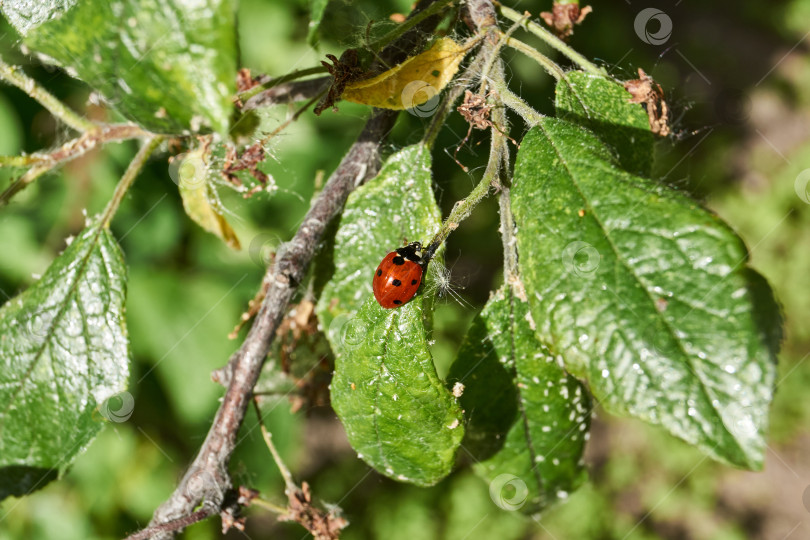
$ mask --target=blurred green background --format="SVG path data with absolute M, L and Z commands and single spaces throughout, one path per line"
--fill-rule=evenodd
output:
M 810 198 L 797 188 L 797 175 L 810 167 L 810 0 L 764 2 L 723 0 L 710 3 L 655 3 L 673 22 L 673 34 L 661 45 L 646 44 L 634 31 L 634 18 L 647 3 L 593 1 L 594 11 L 575 32 L 571 44 L 621 79 L 631 79 L 641 66 L 663 86 L 671 109 L 674 136 L 657 144 L 656 177 L 690 192 L 732 224 L 749 244 L 753 266 L 769 279 L 783 305 L 787 322 L 764 473 L 742 472 L 717 464 L 661 431 L 597 411 L 587 455 L 592 481 L 563 504 L 535 520 L 501 510 L 490 500 L 486 484 L 463 468 L 431 490 L 402 485 L 373 473 L 352 453 L 332 410 L 323 407 L 291 414 L 288 399 L 267 400 L 268 427 L 296 478 L 311 483 L 316 500 L 340 504 L 351 524 L 343 538 L 452 538 L 781 539 L 810 537 L 810 361 Z M 145 525 L 157 505 L 168 496 L 205 436 L 223 389 L 210 381 L 210 371 L 224 364 L 239 343 L 226 338 L 260 283 L 263 267 L 248 247 L 274 248 L 291 237 L 308 207 L 319 171 L 330 174 L 369 113 L 363 107 L 341 102 L 339 114 L 305 115 L 275 140 L 265 168 L 280 189 L 248 200 L 222 192 L 232 222 L 246 250 L 234 252 L 187 220 L 164 154 L 155 157 L 135 184 L 111 225 L 129 264 L 128 319 L 133 355 L 130 391 L 135 399 L 134 415 L 125 423 L 109 425 L 65 477 L 29 497 L 0 502 L 0 539 L 118 538 Z M 84 224 L 84 214 L 101 211 L 136 147 L 126 142 L 94 151 L 36 182 L 0 212 L 0 288 L 4 300 L 25 289 Z M 317 64 L 326 52 L 337 54 L 361 35 L 370 18 L 383 22 L 391 12 L 408 12 L 410 1 L 358 2 L 336 0 L 327 10 L 325 38 L 317 51 L 307 45 L 308 9 L 305 0 L 241 0 L 239 10 L 241 64 L 256 73 L 278 75 Z M 440 374 L 445 374 L 470 319 L 498 284 L 501 257 L 496 200 L 488 200 L 450 237 L 446 261 L 468 307 L 448 300 L 437 307 L 434 352 Z M 0 84 L 0 156 L 46 149 L 65 141 L 68 135 L 38 104 L 16 89 Z M 471 172 L 466 175 L 452 158 L 468 128 L 455 114 L 437 140 L 434 165 L 436 194 L 445 214 L 479 179 L 488 147 L 486 134 L 476 131 L 457 157 Z M 235 481 L 260 490 L 265 498 L 283 504 L 283 484 L 250 414 L 232 465 Z M 0 25 L 0 53 L 80 111 L 99 115 L 100 108 L 88 105 L 89 88 L 19 52 L 19 38 L 3 21 Z M 543 112 L 552 112 L 552 81 L 532 61 L 505 51 L 512 87 Z M 245 532 L 231 531 L 228 538 L 305 538 L 300 526 L 277 523 L 273 514 L 250 508 Z M 418 140 L 429 119 L 402 114 L 387 151 Z M 187 528 L 186 539 L 219 538 L 219 518 Z M 290 112 L 284 107 L 261 112 L 263 125 L 272 130 Z M 551 2 L 506 2 L 536 15 Z M 514 118 L 513 136 L 519 138 L 525 128 Z M 2 186 L 16 171 L 0 170 Z M 528 34 L 519 36 L 542 49 Z

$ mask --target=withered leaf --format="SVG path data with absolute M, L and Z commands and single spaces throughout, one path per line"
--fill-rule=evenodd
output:
M 460 64 L 470 47 L 459 44 L 448 37 L 437 39 L 429 49 L 372 78 L 347 84 L 341 98 L 356 103 L 382 108 L 398 110 L 408 109 L 424 104 L 438 94 L 452 79 L 458 70 Z

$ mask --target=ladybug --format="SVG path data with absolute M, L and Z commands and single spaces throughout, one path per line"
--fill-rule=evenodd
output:
M 374 295 L 377 301 L 383 308 L 390 309 L 396 308 L 410 301 L 415 295 L 420 286 L 425 269 L 430 258 L 422 255 L 422 245 L 418 242 L 413 242 L 408 245 L 391 252 L 384 258 L 376 270 L 372 283 Z

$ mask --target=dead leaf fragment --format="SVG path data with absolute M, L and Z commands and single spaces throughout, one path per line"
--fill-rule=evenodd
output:
M 237 74 L 236 82 L 237 94 L 248 90 L 258 85 L 259 83 L 257 79 L 252 77 L 251 74 L 250 69 L 246 68 L 241 68 Z
M 309 531 L 316 540 L 335 540 L 339 538 L 341 529 L 345 528 L 349 523 L 341 514 L 341 508 L 332 505 L 327 513 L 312 504 L 310 487 L 306 482 L 302 482 L 301 489 L 294 492 L 287 491 L 288 501 L 287 514 L 279 517 L 279 521 L 293 521 L 297 522 Z
M 344 91 L 348 84 L 364 76 L 364 72 L 359 63 L 359 58 L 356 49 L 346 49 L 339 59 L 333 55 L 327 53 L 326 57 L 331 63 L 322 60 L 321 63 L 328 71 L 332 77 L 332 82 L 328 90 L 327 95 L 322 98 L 313 110 L 314 114 L 319 116 L 323 110 L 333 106 L 333 111 L 337 111 L 336 102 L 339 101 Z
M 177 181 L 185 212 L 194 221 L 205 230 L 218 236 L 231 248 L 238 250 L 240 246 L 237 236 L 220 211 L 213 202 L 214 198 L 209 183 L 205 148 L 198 148 L 182 156 L 181 161 L 177 169 Z
M 425 103 L 441 92 L 457 72 L 460 64 L 469 48 L 461 45 L 448 37 L 437 39 L 429 49 L 372 78 L 347 84 L 341 98 L 356 103 L 382 108 L 398 110 L 410 109 Z
M 552 12 L 541 12 L 540 16 L 558 37 L 565 40 L 573 34 L 573 27 L 582 23 L 585 17 L 593 11 L 590 5 L 580 9 L 579 3 L 561 3 L 555 2 L 552 7 Z
M 653 133 L 663 137 L 670 134 L 670 127 L 668 123 L 668 107 L 664 98 L 664 94 L 660 85 L 654 81 L 652 77 L 646 74 L 643 69 L 638 68 L 639 79 L 636 79 L 624 82 L 624 87 L 631 95 L 630 103 L 634 103 L 643 104 L 647 112 L 651 130 Z
M 492 125 L 490 118 L 492 106 L 488 104 L 485 97 L 479 94 L 475 94 L 468 90 L 465 90 L 465 96 L 462 104 L 456 108 L 457 110 L 469 124 L 471 129 L 474 128 L 480 130 L 486 129 Z

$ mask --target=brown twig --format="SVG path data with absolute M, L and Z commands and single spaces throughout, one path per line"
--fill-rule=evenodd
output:
M 14 195 L 26 187 L 45 172 L 74 159 L 101 145 L 109 142 L 126 140 L 136 138 L 145 138 L 153 135 L 134 124 L 114 124 L 110 125 L 102 125 L 85 132 L 81 136 L 66 143 L 51 153 L 38 153 L 27 156 L 27 164 L 31 166 L 28 172 L 19 178 L 0 194 L 0 208 L 6 205 Z
M 188 526 L 203 520 L 214 514 L 216 510 L 211 507 L 206 507 L 182 517 L 168 522 L 147 527 L 131 535 L 127 536 L 125 540 L 145 540 L 162 533 L 170 533 L 178 531 Z
M 203 499 L 220 508 L 225 500 L 225 494 L 233 488 L 226 468 L 236 444 L 236 438 L 265 358 L 288 305 L 299 284 L 304 280 L 307 269 L 328 223 L 338 214 L 350 192 L 358 185 L 375 174 L 378 169 L 380 144 L 392 127 L 396 116 L 395 111 L 375 111 L 357 141 L 350 149 L 310 209 L 298 231 L 265 277 L 269 287 L 261 307 L 243 344 L 220 373 L 221 382 L 228 385 L 223 401 L 199 453 L 170 498 L 156 509 L 151 525 L 169 522 L 189 514 Z M 204 482 L 194 481 L 204 477 Z
M 287 104 L 307 100 L 317 96 L 329 88 L 331 81 L 331 77 L 321 77 L 300 81 L 293 81 L 276 85 L 246 100 L 241 111 L 246 111 L 263 107 L 268 107 L 280 104 Z
M 288 500 L 288 507 L 284 509 L 279 518 L 280 521 L 295 521 L 308 530 L 316 540 L 333 540 L 338 538 L 342 529 L 349 524 L 340 514 L 339 510 L 336 506 L 328 512 L 323 511 L 312 504 L 311 492 L 307 483 L 303 482 L 300 488 L 294 481 L 291 473 L 281 457 L 272 440 L 272 435 L 265 427 L 257 399 L 254 396 L 253 403 L 263 437 L 285 482 L 285 494 Z M 264 506 L 276 511 L 275 505 L 265 503 Z M 250 497 L 247 501 L 255 501 L 255 497 Z
M 322 74 L 326 71 L 322 66 L 315 67 L 294 71 L 278 77 L 272 77 L 268 75 L 262 75 L 254 78 L 250 78 L 248 69 L 244 68 L 239 72 L 238 84 L 241 83 L 241 87 L 239 92 L 236 97 L 236 102 L 241 103 L 249 100 L 258 94 L 284 83 L 287 83 L 306 76 Z
M 227 367 L 219 371 L 220 381 L 228 386 L 225 395 L 204 442 L 193 462 L 170 497 L 156 509 L 150 527 L 170 522 L 191 514 L 201 502 L 228 516 L 236 515 L 239 507 L 227 469 L 231 455 L 235 448 L 239 429 L 243 421 L 262 367 L 277 329 L 298 286 L 304 280 L 310 262 L 329 222 L 340 212 L 350 191 L 375 175 L 380 165 L 380 147 L 396 120 L 397 111 L 374 110 L 365 127 L 312 205 L 295 235 L 265 274 L 263 285 L 267 285 L 267 293 L 251 328 L 241 347 L 231 358 Z M 430 32 L 440 23 L 441 17 L 433 16 L 425 19 L 381 53 L 387 61 L 404 53 L 404 44 L 411 46 L 408 50 L 418 50 L 426 32 Z M 420 0 L 410 16 L 424 10 L 434 0 Z M 175 531 L 156 533 L 155 538 L 170 538 Z

